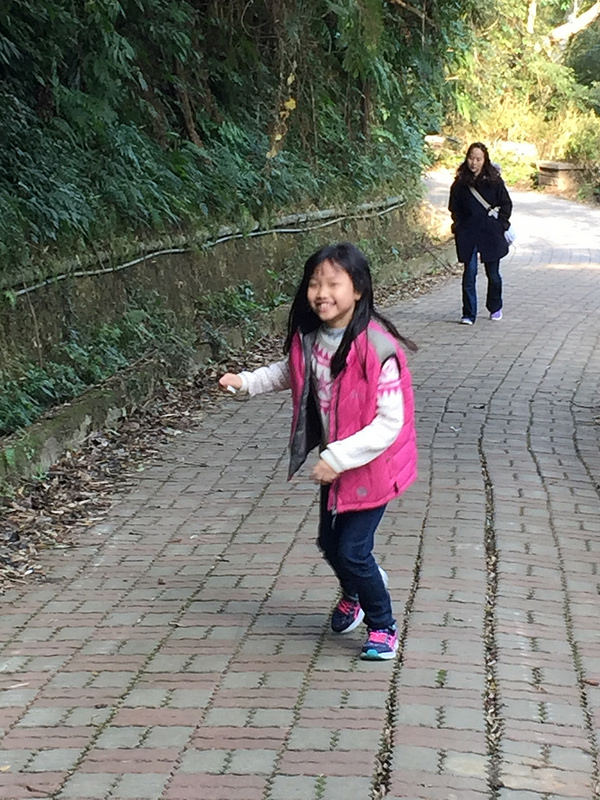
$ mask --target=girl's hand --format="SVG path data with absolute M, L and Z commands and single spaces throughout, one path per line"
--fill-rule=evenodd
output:
M 338 477 L 338 473 L 323 459 L 319 459 L 312 471 L 311 476 L 315 482 L 322 484 L 330 484 Z
M 229 387 L 233 388 L 234 390 L 238 390 L 242 388 L 242 381 L 241 377 L 237 374 L 230 373 L 226 373 L 218 379 L 219 386 L 223 391 L 227 391 Z

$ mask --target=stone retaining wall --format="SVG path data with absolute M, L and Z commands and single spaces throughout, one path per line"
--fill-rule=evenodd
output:
M 283 273 L 291 264 L 301 265 L 308 254 L 325 242 L 343 240 L 378 242 L 382 253 L 389 254 L 375 277 L 380 282 L 395 283 L 401 270 L 403 277 L 416 277 L 436 270 L 444 260 L 454 261 L 453 246 L 446 247 L 436 258 L 415 244 L 426 230 L 435 235 L 447 235 L 445 217 L 424 206 L 418 213 L 408 213 L 401 208 L 382 216 L 377 214 L 361 218 L 345 218 L 317 230 L 306 229 L 293 233 L 278 232 L 251 238 L 231 238 L 213 249 L 145 259 L 125 270 L 58 282 L 21 297 L 19 307 L 11 313 L 5 309 L 0 322 L 0 352 L 9 353 L 18 347 L 24 354 L 48 351 L 77 320 L 77 325 L 90 325 L 117 318 L 126 307 L 129 292 L 133 289 L 158 290 L 183 327 L 195 325 L 196 300 L 203 291 L 221 289 L 249 279 L 258 289 L 266 287 L 269 277 L 267 270 Z M 69 403 L 59 407 L 20 433 L 0 441 L 0 485 L 47 470 L 67 449 L 77 447 L 90 432 L 115 424 L 151 396 L 158 380 L 169 377 L 169 371 L 177 372 L 201 365 L 212 351 L 200 341 L 193 365 L 166 364 L 150 360 L 140 361 Z M 264 325 L 283 329 L 285 314 L 277 309 L 264 320 Z M 224 341 L 239 346 L 239 332 L 223 330 Z M 391 255 L 392 249 L 417 253 L 400 261 Z

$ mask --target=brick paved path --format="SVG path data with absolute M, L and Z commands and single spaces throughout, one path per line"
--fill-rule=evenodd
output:
M 336 585 L 314 547 L 317 512 L 315 488 L 306 478 L 285 482 L 288 399 L 282 395 L 242 402 L 225 398 L 221 410 L 167 448 L 164 461 L 140 474 L 136 489 L 116 502 L 107 520 L 86 532 L 78 549 L 47 554 L 48 583 L 10 590 L 2 599 L 0 662 L 0 798 L 48 800 L 366 800 L 385 797 L 389 800 L 598 800 L 600 721 L 600 501 L 600 213 L 556 198 L 514 194 L 520 241 L 504 264 L 505 319 L 492 324 L 483 313 L 473 328 L 458 325 L 460 279 L 392 309 L 400 328 L 421 345 L 411 362 L 416 385 L 421 477 L 400 502 L 392 505 L 379 531 L 378 554 L 389 575 L 403 642 L 402 658 L 395 663 L 367 664 L 356 659 L 363 631 L 336 638 L 328 631 L 327 616 L 336 598 Z

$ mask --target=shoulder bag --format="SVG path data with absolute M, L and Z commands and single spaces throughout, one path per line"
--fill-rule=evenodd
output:
M 473 195 L 483 206 L 486 210 L 488 215 L 498 219 L 499 213 L 499 207 L 492 207 L 474 187 L 469 186 L 469 190 Z M 511 223 L 508 228 L 504 233 L 505 240 L 510 245 L 516 240 L 516 233 Z

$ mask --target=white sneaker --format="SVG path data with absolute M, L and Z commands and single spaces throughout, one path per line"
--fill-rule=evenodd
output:
M 460 324 L 467 325 L 473 325 L 474 321 L 471 318 L 467 317 L 462 317 L 460 321 Z

